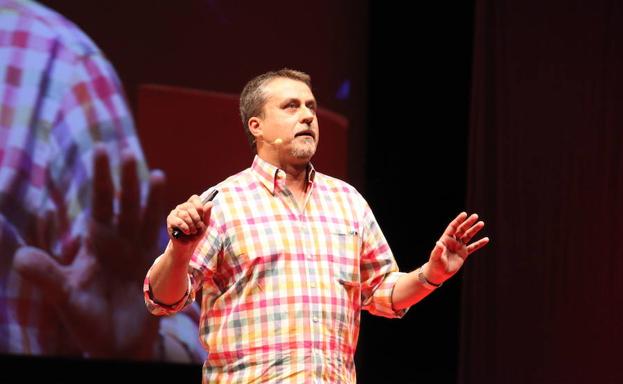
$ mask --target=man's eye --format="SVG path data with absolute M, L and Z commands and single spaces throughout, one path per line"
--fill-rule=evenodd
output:
M 296 108 L 298 107 L 296 103 L 292 102 L 293 103 L 288 103 L 287 106 L 287 108 Z

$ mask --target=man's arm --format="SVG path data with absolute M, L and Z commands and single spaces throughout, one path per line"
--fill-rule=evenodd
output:
M 169 233 L 170 241 L 164 253 L 152 267 L 148 278 L 153 300 L 159 304 L 167 306 L 178 304 L 189 293 L 188 274 L 188 267 L 194 250 L 202 238 L 210 219 L 211 209 L 214 203 L 210 202 L 203 205 L 199 196 L 193 195 L 188 201 L 177 206 L 167 217 L 167 232 Z M 174 228 L 178 228 L 185 234 L 180 239 L 171 235 Z

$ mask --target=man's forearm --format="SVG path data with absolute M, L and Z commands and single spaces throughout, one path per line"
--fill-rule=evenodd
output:
M 431 293 L 435 289 L 432 287 L 422 282 L 421 278 L 418 276 L 420 272 L 420 268 L 419 268 L 409 273 L 404 275 L 397 281 L 392 293 L 392 302 L 394 310 L 399 310 L 407 308 L 415 304 Z
M 184 251 L 176 251 L 173 247 L 168 246 L 161 258 L 152 268 L 150 272 L 149 279 L 151 289 L 154 299 L 159 303 L 170 305 L 180 301 L 188 291 L 188 264 L 191 257 L 187 254 L 180 254 Z

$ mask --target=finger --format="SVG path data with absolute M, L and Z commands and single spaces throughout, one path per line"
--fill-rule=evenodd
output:
M 54 212 L 51 210 L 47 210 L 41 216 L 37 217 L 35 225 L 35 241 L 32 245 L 37 246 L 42 249 L 51 249 L 54 237 L 53 232 L 53 228 Z
M 194 195 L 188 200 L 191 206 L 187 208 L 187 213 L 190 217 L 193 222 L 193 225 L 198 228 L 202 226 L 202 219 L 205 209 L 203 204 L 201 200 L 198 195 Z
M 465 232 L 461 238 L 462 241 L 467 244 L 471 241 L 471 240 L 484 226 L 485 225 L 483 221 L 479 221 L 479 222 L 475 224 L 466 231 Z
M 443 235 L 452 236 L 454 235 L 462 222 L 464 222 L 467 217 L 467 213 L 465 212 L 461 212 L 456 218 L 452 220 L 445 230 L 443 234 Z
M 185 209 L 181 209 L 176 211 L 176 216 L 180 219 L 187 225 L 189 232 L 184 234 L 195 234 L 197 231 L 197 223 L 201 222 L 200 217 L 197 212 L 194 208 L 187 208 Z
M 139 218 L 141 203 L 139 179 L 137 172 L 137 164 L 134 155 L 126 151 L 122 155 L 122 172 L 121 195 L 121 206 L 119 216 L 119 227 L 120 235 L 128 239 L 134 240 L 139 230 Z
M 48 253 L 38 248 L 27 246 L 18 249 L 14 256 L 13 264 L 15 269 L 27 280 L 34 284 L 45 293 L 44 296 L 46 300 L 55 305 L 62 303 L 67 296 L 64 290 L 65 277 L 61 265 L 54 260 Z
M 78 255 L 80 255 L 79 251 L 83 243 L 83 239 L 80 237 L 75 237 L 63 242 L 61 246 L 61 256 L 57 259 L 61 265 L 65 265 L 74 263 Z
M 455 238 L 461 239 L 465 233 L 478 219 L 478 215 L 476 214 L 471 214 L 465 221 L 459 225 L 455 234 Z
M 92 205 L 93 205 L 92 217 L 96 221 L 103 224 L 111 224 L 113 216 L 114 187 L 112 181 L 110 171 L 109 158 L 104 145 L 98 144 L 94 150 L 94 176 Z
M 467 247 L 467 251 L 468 255 L 483 247 L 487 244 L 489 243 L 489 238 L 485 237 L 471 244 Z
M 193 206 L 188 203 L 184 203 L 179 205 L 171 212 L 167 218 L 168 232 L 171 233 L 173 229 L 177 228 L 183 232 L 183 234 L 188 235 L 194 234 L 195 228 L 192 220 L 190 216 L 186 211 Z
M 195 207 L 195 209 L 199 209 L 203 208 L 203 204 L 201 198 L 197 195 L 193 195 L 189 198 L 188 203 L 193 204 L 191 205 Z
M 161 225 L 161 221 L 164 214 L 166 178 L 164 173 L 159 170 L 153 170 L 150 175 L 149 191 L 147 203 L 144 209 L 143 220 L 141 227 L 141 241 L 148 246 L 157 242 Z

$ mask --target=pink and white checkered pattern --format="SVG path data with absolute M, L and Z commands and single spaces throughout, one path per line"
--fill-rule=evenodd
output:
M 401 275 L 388 245 L 367 203 L 355 189 L 346 183 L 314 171 L 310 165 L 308 189 L 304 207 L 299 207 L 285 184 L 285 172 L 256 157 L 251 167 L 215 186 L 220 192 L 216 197 L 208 231 L 196 250 L 189 267 L 189 276 L 192 286 L 187 299 L 174 308 L 160 307 L 149 298 L 149 273 L 144 286 L 146 302 L 153 314 L 163 315 L 175 312 L 194 300 L 196 291 L 202 289 L 201 338 L 209 353 L 204 366 L 204 382 L 232 383 L 269 382 L 292 383 L 355 383 L 354 356 L 359 330 L 361 308 L 385 317 L 400 317 L 405 311 L 393 311 L 391 297 L 394 284 Z

